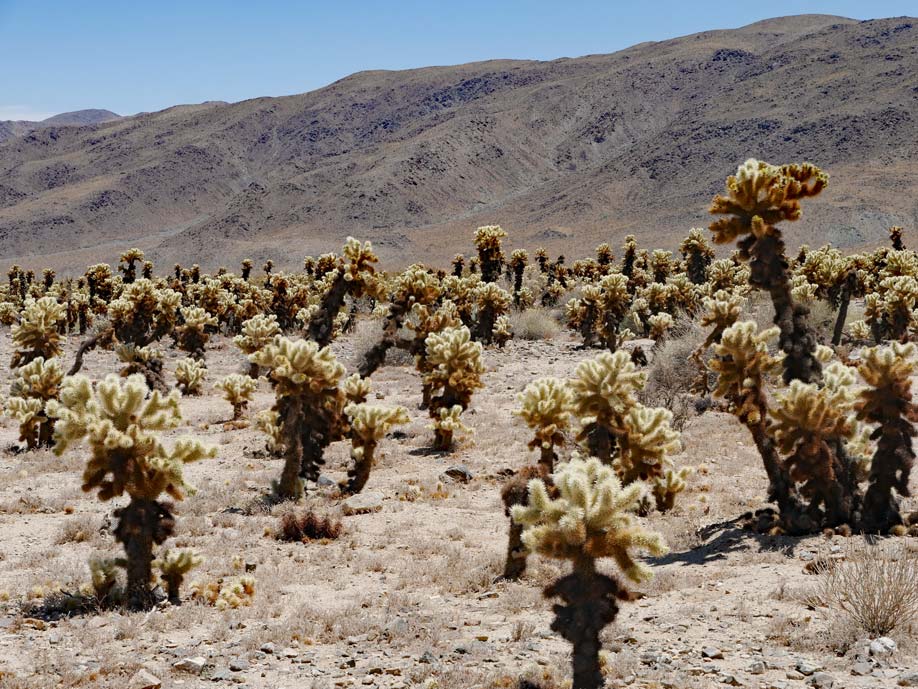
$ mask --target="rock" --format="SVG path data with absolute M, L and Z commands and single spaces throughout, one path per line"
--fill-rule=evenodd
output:
M 317 487 L 333 487 L 337 485 L 337 482 L 324 475 L 320 475 L 317 481 Z
M 748 672 L 753 675 L 759 675 L 764 673 L 766 669 L 765 663 L 762 661 L 756 661 L 749 667 Z
M 249 662 L 244 659 L 235 659 L 230 661 L 229 666 L 230 670 L 234 672 L 242 672 L 248 670 L 250 666 Z
M 905 687 L 918 687 L 918 672 L 909 672 L 900 676 L 897 681 L 898 686 Z
M 831 674 L 824 672 L 817 672 L 808 680 L 807 684 L 816 688 L 817 689 L 832 689 L 835 683 L 834 678 Z
M 853 665 L 851 669 L 851 674 L 857 676 L 869 676 L 873 668 L 873 667 L 870 663 L 864 662 L 858 662 Z
M 128 682 L 127 689 L 160 689 L 162 683 L 160 679 L 153 675 L 145 669 L 141 669 L 132 676 Z
M 723 674 L 718 678 L 721 683 L 726 684 L 732 686 L 742 686 L 742 684 L 736 676 L 728 674 Z
M 194 674 L 200 674 L 203 670 L 206 664 L 206 659 L 202 656 L 200 656 L 183 658 L 172 665 L 176 669 Z
M 225 667 L 216 669 L 210 676 L 210 680 L 213 682 L 230 681 L 233 681 L 233 676 L 229 669 Z
M 287 658 L 293 658 L 297 657 L 300 653 L 296 649 L 289 647 L 282 650 L 282 655 Z
M 891 654 L 897 650 L 896 642 L 888 637 L 879 637 L 879 638 L 870 642 L 869 647 L 869 655 L 882 657 Z
M 369 492 L 367 493 L 361 493 L 350 497 L 342 503 L 342 508 L 344 515 L 348 516 L 378 512 L 382 509 L 383 495 L 377 492 Z
M 429 651 L 425 651 L 419 659 L 418 662 L 424 664 L 433 664 L 437 662 L 437 658 Z
M 276 647 L 274 643 L 269 642 L 262 645 L 260 649 L 263 653 L 270 654 L 274 654 L 276 651 Z
M 704 647 L 702 650 L 702 657 L 710 659 L 723 659 L 724 657 L 723 652 L 719 649 L 711 647 Z
M 805 660 L 800 660 L 796 665 L 796 670 L 802 675 L 807 676 L 811 676 L 819 670 L 820 670 L 820 667 L 809 662 Z
M 452 482 L 467 483 L 471 481 L 473 477 L 472 472 L 464 465 L 453 465 L 446 469 L 440 480 L 448 480 Z

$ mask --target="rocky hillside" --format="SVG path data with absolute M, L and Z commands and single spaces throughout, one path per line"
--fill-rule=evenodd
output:
M 64 267 L 115 259 L 122 248 L 139 245 L 159 262 L 197 262 L 210 267 L 250 256 L 292 266 L 304 256 L 338 248 L 348 233 L 373 240 L 386 261 L 441 260 L 469 247 L 473 227 L 498 222 L 510 231 L 513 244 L 574 253 L 634 232 L 647 244 L 674 246 L 689 227 L 706 223 L 707 202 L 737 165 L 750 155 L 777 162 L 811 160 L 832 173 L 831 188 L 809 206 L 791 241 L 855 246 L 880 241 L 891 223 L 916 228 L 918 81 L 918 20 L 902 18 L 861 22 L 832 16 L 800 16 L 640 45 L 616 53 L 550 61 L 500 61 L 392 72 L 362 72 L 305 95 L 178 107 L 86 127 L 43 127 L 0 144 L 0 262 Z
M 85 126 L 108 122 L 120 119 L 119 115 L 111 111 L 99 109 L 88 109 L 63 113 L 38 121 L 17 120 L 9 121 L 0 121 L 0 142 L 16 136 L 22 136 L 36 129 L 47 127 L 76 126 Z

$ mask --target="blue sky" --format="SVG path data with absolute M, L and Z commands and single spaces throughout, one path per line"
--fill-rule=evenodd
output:
M 271 0 L 185 0 L 115 1 L 103 0 L 0 0 L 0 58 L 4 67 L 0 83 L 0 119 L 39 119 L 59 112 L 94 107 L 110 109 L 123 114 L 155 110 L 176 104 L 214 100 L 234 101 L 259 96 L 297 93 L 315 89 L 356 71 L 452 64 L 494 58 L 549 59 L 615 51 L 643 41 L 660 40 L 710 29 L 736 27 L 768 17 L 806 13 L 836 14 L 860 19 L 918 14 L 918 0 L 829 1 L 801 2 L 778 0 L 762 3 L 711 2 L 707 0 L 601 1 L 554 0 L 448 2 L 444 0 L 368 2 L 279 2 Z

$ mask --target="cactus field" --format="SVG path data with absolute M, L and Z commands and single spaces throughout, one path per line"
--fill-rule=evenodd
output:
M 371 243 L 349 237 L 339 252 L 305 257 L 297 272 L 247 261 L 208 273 L 194 263 L 161 267 L 127 246 L 117 265 L 97 264 L 59 275 L 11 266 L 0 288 L 0 689 L 185 687 L 445 689 L 754 688 L 862 688 L 918 685 L 918 477 L 912 472 L 918 408 L 911 395 L 918 363 L 918 232 L 893 226 L 875 247 L 855 253 L 794 242 L 794 230 L 812 197 L 832 191 L 829 173 L 810 163 L 775 165 L 752 159 L 740 164 L 711 202 L 708 227 L 687 228 L 676 252 L 643 245 L 637 232 L 618 246 L 603 242 L 588 256 L 564 256 L 514 242 L 513 227 L 469 228 L 467 251 L 446 264 L 391 269 L 378 259 Z

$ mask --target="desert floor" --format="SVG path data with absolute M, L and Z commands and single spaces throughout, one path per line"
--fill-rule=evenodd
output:
M 508 525 L 498 493 L 505 475 L 535 459 L 526 447 L 530 432 L 511 413 L 522 388 L 538 376 L 569 376 L 578 362 L 597 353 L 578 349 L 575 340 L 564 333 L 548 341 L 515 341 L 484 354 L 488 372 L 466 419 L 476 432 L 450 455 L 431 453 L 427 414 L 419 410 L 420 380 L 409 362 L 385 366 L 374 375 L 370 402 L 408 407 L 412 422 L 381 443 L 378 462 L 364 493 L 382 509 L 346 517 L 332 486 L 311 486 L 304 505 L 342 520 L 345 533 L 334 542 L 285 543 L 273 537 L 283 507 L 247 514 L 280 471 L 281 461 L 264 456 L 264 437 L 253 428 L 225 429 L 231 409 L 210 386 L 226 374 L 243 371 L 243 358 L 228 339 L 214 338 L 208 349 L 206 394 L 181 400 L 186 424 L 169 436 L 191 433 L 219 447 L 219 457 L 188 466 L 185 476 L 198 492 L 177 505 L 178 530 L 167 546 L 195 548 L 206 560 L 189 578 L 199 581 L 238 577 L 254 565 L 257 588 L 252 606 L 222 611 L 194 600 L 144 613 L 108 612 L 47 622 L 28 617 L 23 605 L 55 589 L 73 590 L 89 580 L 88 557 L 121 553 L 111 533 L 113 504 L 79 490 L 85 447 L 59 458 L 48 451 L 15 453 L 18 432 L 12 419 L 0 423 L 0 573 L 0 687 L 144 687 L 142 669 L 158 678 L 164 687 L 244 686 L 253 688 L 414 687 L 449 689 L 512 687 L 522 675 L 549 687 L 563 687 L 569 674 L 569 645 L 548 629 L 553 613 L 540 592 L 566 565 L 532 556 L 529 574 L 519 583 L 495 582 L 502 569 Z M 709 412 L 689 420 L 677 464 L 699 466 L 673 512 L 648 518 L 667 537 L 671 554 L 651 560 L 656 577 L 604 633 L 609 687 L 803 687 L 810 683 L 838 689 L 897 686 L 918 670 L 918 643 L 905 631 L 894 637 L 899 647 L 890 655 L 868 656 L 867 639 L 828 609 L 806 605 L 818 577 L 804 571 L 814 557 L 845 552 L 847 538 L 758 536 L 735 525 L 737 516 L 765 505 L 766 476 L 748 434 L 727 413 Z M 336 482 L 347 472 L 348 444 L 342 442 L 329 448 L 324 475 Z M 118 368 L 113 352 L 89 354 L 83 373 L 97 379 Z M 345 337 L 333 348 L 353 371 L 358 337 Z M 273 404 L 273 394 L 264 379 L 248 416 Z M 445 478 L 447 468 L 463 464 L 473 476 L 466 484 Z M 165 354 L 169 382 L 179 355 L 172 349 Z M 0 361 L 9 359 L 9 335 L 3 334 Z M 71 337 L 64 360 L 68 367 L 78 341 Z M 918 539 L 902 538 L 905 547 L 918 548 Z

